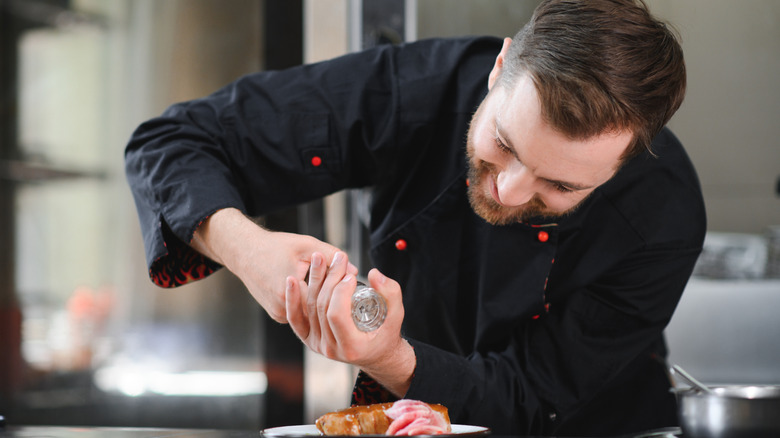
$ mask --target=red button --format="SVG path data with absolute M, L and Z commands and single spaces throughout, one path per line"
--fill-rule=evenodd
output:
M 539 231 L 538 236 L 537 234 L 538 239 L 540 242 L 544 242 L 548 241 L 549 237 L 549 234 L 545 231 Z
M 313 156 L 311 160 L 311 164 L 316 167 L 320 166 L 322 164 L 322 160 L 321 157 L 317 156 Z
M 470 185 L 470 180 L 468 179 L 466 179 L 466 186 L 469 187 Z
M 403 239 L 399 239 L 395 242 L 395 246 L 397 250 L 402 251 L 406 249 L 407 247 L 407 242 Z

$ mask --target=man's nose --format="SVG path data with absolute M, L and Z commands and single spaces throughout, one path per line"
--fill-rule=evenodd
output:
M 535 184 L 536 178 L 523 164 L 518 166 L 501 171 L 498 175 L 496 182 L 498 195 L 502 204 L 513 207 L 527 203 L 536 194 Z

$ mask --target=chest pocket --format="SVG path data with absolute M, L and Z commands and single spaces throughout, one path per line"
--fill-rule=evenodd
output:
M 545 304 L 544 290 L 555 252 L 557 241 L 557 227 L 549 226 L 541 228 L 528 225 L 492 226 L 474 214 L 469 204 L 464 185 L 451 188 L 401 227 L 385 236 L 374 236 L 376 242 L 371 251 L 372 260 L 380 270 L 401 284 L 404 295 L 405 317 L 403 329 L 405 336 L 463 355 L 476 351 L 483 352 L 505 347 L 519 325 L 544 312 Z M 544 239 L 540 239 L 539 231 L 544 231 Z

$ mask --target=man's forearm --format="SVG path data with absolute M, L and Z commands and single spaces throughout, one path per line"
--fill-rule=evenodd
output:
M 257 232 L 259 227 L 239 210 L 234 208 L 225 208 L 217 211 L 204 221 L 195 232 L 190 244 L 192 248 L 214 261 L 226 266 L 230 263 L 229 254 L 231 244 L 241 242 L 241 238 L 251 232 Z

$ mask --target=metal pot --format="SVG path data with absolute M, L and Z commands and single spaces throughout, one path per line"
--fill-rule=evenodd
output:
M 677 391 L 680 425 L 685 437 L 702 438 L 780 437 L 780 386 L 736 386 L 711 386 L 712 393 L 706 393 L 694 388 Z

